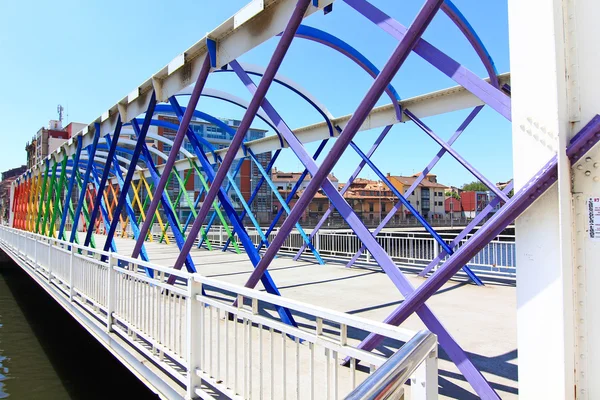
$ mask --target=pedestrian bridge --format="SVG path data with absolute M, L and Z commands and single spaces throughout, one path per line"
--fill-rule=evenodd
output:
M 519 352 L 524 351 L 526 392 L 530 398 L 571 398 L 574 393 L 600 393 L 599 383 L 589 379 L 600 363 L 586 360 L 598 352 L 597 269 L 585 267 L 597 261 L 598 200 L 600 119 L 597 97 L 597 50 L 586 37 L 598 37 L 594 0 L 570 1 L 509 2 L 515 79 L 515 108 L 510 74 L 500 72 L 475 29 L 451 0 L 425 0 L 408 26 L 366 0 L 255 0 L 172 60 L 46 158 L 15 180 L 12 187 L 9 226 L 1 227 L 1 247 L 85 327 L 139 377 L 163 397 L 324 398 L 378 398 L 397 388 L 411 398 L 433 398 L 453 385 L 454 397 L 478 396 L 489 400 L 516 394 L 514 299 L 513 286 L 484 285 L 486 278 L 514 278 L 519 270 Z M 443 236 L 408 198 L 444 156 L 488 188 L 493 200 L 453 237 Z M 332 53 L 336 68 L 354 68 L 365 77 L 366 93 L 358 92 L 357 107 L 337 117 L 312 93 L 281 72 L 282 62 L 299 41 Z M 453 145 L 475 120 L 513 122 L 515 184 L 500 188 Z M 400 191 L 387 178 L 376 152 L 392 131 L 410 126 L 436 147 L 417 167 L 414 183 Z M 374 230 L 368 229 L 344 194 L 365 168 L 376 175 L 397 202 Z M 346 11 L 374 30 L 364 36 L 375 45 L 390 37 L 397 45 L 379 68 L 349 42 L 303 22 L 317 20 L 330 29 L 351 23 Z M 427 65 L 423 70 L 459 85 L 403 99 L 393 81 L 409 56 Z M 483 78 L 421 36 L 442 12 L 457 38 L 452 42 L 466 46 Z M 269 175 L 278 157 L 296 159 L 304 169 L 285 199 Z M 253 204 L 262 188 L 281 204 L 268 227 L 259 225 Z M 427 237 L 389 234 L 385 225 L 397 215 L 411 215 Z M 228 139 L 227 147 L 215 146 L 193 131 L 191 120 L 215 123 Z M 199 98 L 234 107 L 242 116 L 235 129 L 208 112 Z M 293 73 L 310 80 L 315 74 L 337 77 L 334 71 L 323 71 L 303 49 Z M 347 155 L 358 162 L 341 189 L 329 180 L 333 168 Z M 319 119 L 292 130 L 282 110 L 304 115 L 290 99 L 297 99 Z M 257 176 L 249 193 L 242 193 L 235 180 L 245 159 L 257 168 Z M 300 226 L 313 200 L 325 196 L 330 204 L 314 227 Z M 461 111 L 447 137 L 426 124 L 427 118 Z M 229 92 L 209 87 L 215 75 L 232 77 L 249 101 Z M 238 59 L 271 42 L 264 67 L 242 63 Z M 322 95 L 355 88 L 355 80 L 329 79 Z M 333 212 L 349 226 L 345 232 L 329 233 L 322 230 Z M 248 133 L 256 118 L 273 133 L 254 141 Z M 499 237 L 516 220 L 519 243 Z M 190 195 L 186 181 L 193 172 L 201 189 Z M 362 144 L 368 130 L 376 137 L 367 151 Z M 185 222 L 177 210 L 183 202 L 191 210 Z M 152 132 L 151 126 L 176 132 L 168 137 Z M 542 365 L 550 350 L 557 362 Z M 498 149 L 475 145 L 487 155 Z M 417 269 L 418 277 L 406 274 L 408 268 Z M 443 358 L 436 361 L 436 340 Z M 412 152 L 410 139 L 401 150 Z M 278 102 L 280 89 L 288 95 Z M 258 156 L 271 154 L 269 163 Z

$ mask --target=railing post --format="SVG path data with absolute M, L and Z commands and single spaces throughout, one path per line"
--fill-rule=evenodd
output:
M 38 271 L 38 259 L 37 255 L 38 245 L 38 239 L 37 235 L 34 235 L 34 270 L 37 271 Z
M 437 346 L 436 346 L 416 370 L 411 380 L 411 399 L 416 400 L 438 400 L 438 373 Z
M 188 294 L 186 312 L 186 324 L 187 374 L 187 390 L 186 399 L 193 399 L 197 398 L 194 388 L 200 388 L 202 379 L 196 373 L 196 369 L 201 368 L 201 350 L 200 333 L 203 328 L 203 322 L 201 318 L 201 312 L 202 304 L 195 297 L 202 294 L 202 283 L 194 280 L 192 275 L 188 281 Z
M 74 287 L 73 271 L 74 259 L 74 248 L 71 244 L 70 249 L 69 272 L 69 299 L 71 302 L 73 301 Z
M 320 243 L 320 234 L 318 231 L 315 237 L 315 242 L 314 246 L 316 251 L 319 252 L 321 250 Z
M 108 272 L 107 307 L 107 313 L 106 330 L 108 333 L 112 332 L 113 316 L 113 312 L 115 311 L 116 297 L 116 277 L 117 273 L 114 269 L 114 260 L 113 253 L 109 251 L 108 262 Z
M 225 240 L 223 238 L 223 226 L 221 225 L 219 225 L 219 237 L 220 245 L 224 246 Z
M 439 245 L 437 242 L 433 241 L 434 246 L 434 250 L 433 259 L 431 260 L 436 260 L 439 255 Z M 434 273 L 437 269 L 437 266 L 440 264 L 436 264 L 436 265 L 434 268 Z
M 51 285 L 52 280 L 52 276 L 51 259 L 52 242 L 51 239 L 48 239 L 48 263 L 47 267 L 48 275 L 48 281 Z

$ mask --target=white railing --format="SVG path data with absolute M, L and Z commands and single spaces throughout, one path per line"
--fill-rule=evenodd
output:
M 377 240 L 389 256 L 402 267 L 419 271 L 440 255 L 441 247 L 431 236 L 425 233 L 393 232 L 382 232 L 377 235 Z M 514 236 L 502 235 L 491 242 L 469 262 L 468 266 L 480 275 L 512 279 L 516 279 L 516 253 Z M 348 230 L 335 231 L 331 230 L 322 230 L 315 235 L 311 242 L 321 256 L 342 261 L 349 261 L 362 246 L 360 239 L 352 232 Z M 303 244 L 303 238 L 295 229 L 287 237 L 280 251 L 295 254 Z M 365 251 L 358 259 L 358 263 L 376 264 L 369 252 Z M 256 246 L 261 240 L 259 234 L 254 230 L 247 230 Z M 454 239 L 455 235 L 447 234 L 441 234 L 442 239 L 449 243 Z M 468 236 L 458 244 L 454 251 L 464 244 L 471 236 Z M 269 241 L 273 240 L 278 231 L 274 230 L 269 237 Z M 303 254 L 310 257 L 311 253 L 307 249 Z M 449 257 L 443 257 L 440 262 L 441 265 Z
M 377 240 L 390 257 L 402 268 L 420 271 L 440 255 L 441 247 L 429 234 L 397 231 L 385 231 L 377 234 Z M 514 235 L 500 235 L 488 244 L 467 265 L 479 275 L 512 280 L 516 279 L 516 251 Z M 362 246 L 360 239 L 350 230 L 324 230 L 319 231 L 313 238 L 311 242 L 320 255 L 327 259 L 341 261 L 349 261 Z M 304 242 L 302 237 L 298 231 L 293 230 L 285 240 L 281 248 L 281 253 L 292 255 L 297 253 Z M 213 246 L 222 247 L 227 241 L 228 237 L 225 229 L 219 225 L 213 225 L 206 235 Z M 358 259 L 358 263 L 377 265 L 369 252 L 365 251 Z M 261 235 L 253 228 L 247 228 L 247 232 L 255 246 L 261 242 Z M 155 240 L 161 240 L 160 226 L 156 223 L 152 230 Z M 455 234 L 441 233 L 440 237 L 447 243 L 451 243 L 455 237 Z M 271 242 L 279 231 L 276 227 L 267 239 Z M 465 239 L 461 240 L 454 250 L 465 244 L 472 235 L 468 235 Z M 438 267 L 448 259 L 447 256 L 440 259 Z M 307 249 L 303 255 L 311 257 L 312 253 Z M 170 227 L 166 235 L 173 239 Z M 236 233 L 235 237 L 239 243 L 239 238 Z M 202 226 L 203 232 L 207 226 Z M 267 230 L 265 226 L 263 233 Z
M 371 332 L 387 337 L 386 346 L 400 348 L 414 336 L 415 332 L 227 283 L 199 275 L 175 270 L 113 253 L 109 253 L 6 227 L 0 227 L 0 247 L 10 255 L 43 286 L 89 315 L 90 325 L 99 325 L 107 334 L 114 335 L 127 344 L 131 353 L 148 360 L 160 370 L 182 397 L 209 397 L 217 392 L 228 397 L 255 399 L 344 398 L 387 360 L 382 354 L 361 350 L 356 345 Z M 437 361 L 437 346 L 432 346 L 426 361 L 420 360 L 411 373 L 411 399 L 437 399 Z M 297 326 L 282 323 L 278 313 L 284 310 L 295 319 Z

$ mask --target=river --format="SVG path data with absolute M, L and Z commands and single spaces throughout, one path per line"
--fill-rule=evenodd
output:
M 12 262 L 0 261 L 0 399 L 18 400 L 89 399 L 110 399 L 133 398 L 137 400 L 158 398 L 90 335 L 40 288 L 28 275 Z

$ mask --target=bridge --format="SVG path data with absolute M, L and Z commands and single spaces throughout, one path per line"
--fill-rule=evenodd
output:
M 11 189 L 12 207 L 9 224 L 0 228 L 0 247 L 143 382 L 164 398 L 375 398 L 396 391 L 394 397 L 437 399 L 440 367 L 463 379 L 467 391 L 487 400 L 506 396 L 505 387 L 491 380 L 471 342 L 461 344 L 442 321 L 463 321 L 459 314 L 479 301 L 488 279 L 517 279 L 519 391 L 526 398 L 592 398 L 600 392 L 600 384 L 587 378 L 597 373 L 598 319 L 592 312 L 599 299 L 592 286 L 598 279 L 592 267 L 599 251 L 594 232 L 600 122 L 594 91 L 600 82 L 593 71 L 597 52 L 586 38 L 598 30 L 590 16 L 600 9 L 593 1 L 510 2 L 511 73 L 500 73 L 474 28 L 450 0 L 426 0 L 408 27 L 365 0 L 254 0 L 158 71 L 40 163 L 19 177 Z M 357 107 L 346 115 L 334 116 L 316 97 L 279 71 L 291 45 L 304 39 L 346 58 L 349 68 L 359 68 L 374 80 Z M 435 229 L 407 198 L 442 158 L 451 158 L 494 193 L 493 201 L 459 232 L 449 237 Z M 500 190 L 452 145 L 484 110 L 513 123 L 515 182 Z M 400 193 L 378 166 L 375 153 L 392 129 L 402 129 L 402 123 L 416 125 L 438 148 L 410 188 Z M 380 70 L 355 47 L 330 33 L 307 25 L 311 19 L 326 18 L 339 6 L 347 7 L 398 43 Z M 374 231 L 367 228 L 343 194 L 364 169 L 372 172 L 391 190 L 397 202 Z M 433 19 L 444 13 L 452 22 L 478 57 L 488 76 L 482 78 L 422 37 Z M 403 99 L 391 81 L 412 53 L 458 86 Z M 322 120 L 293 130 L 282 115 L 285 105 L 270 101 L 272 87 L 279 87 L 306 102 Z M 280 155 L 295 156 L 304 168 L 303 176 L 284 199 L 270 179 L 270 171 Z M 244 116 L 235 130 L 197 105 L 202 96 L 240 107 Z M 251 206 L 264 185 L 282 204 L 268 227 L 259 224 Z M 193 118 L 214 123 L 232 138 L 228 147 L 218 148 L 194 133 L 190 125 Z M 468 109 L 468 114 L 447 141 L 424 122 L 427 118 Z M 385 226 L 401 208 L 411 213 L 427 235 L 390 233 Z M 345 186 L 338 189 L 328 177 L 344 153 L 361 159 Z M 328 196 L 331 206 L 315 227 L 301 227 L 301 218 L 315 196 Z M 250 96 L 250 101 L 206 85 L 216 73 L 237 78 Z M 434 299 L 455 279 L 470 283 L 443 312 L 433 314 Z M 235 183 L 243 160 L 250 160 L 261 176 L 248 198 Z M 275 50 L 263 67 L 241 63 L 238 59 L 276 36 Z M 274 135 L 252 141 L 247 133 L 256 117 L 270 127 Z M 335 211 L 346 221 L 347 229 L 334 232 L 323 229 L 329 215 Z M 361 149 L 355 137 L 373 129 L 379 133 L 369 149 Z M 203 189 L 190 197 L 185 183 L 193 172 Z M 502 232 L 516 220 L 516 241 L 501 240 Z M 193 207 L 185 222 L 176 211 L 181 201 Z M 357 316 L 348 311 L 370 306 L 385 311 Z M 172 139 L 153 133 L 152 126 L 176 131 Z M 468 327 L 475 336 L 486 322 L 484 318 Z M 156 117 L 165 111 L 175 116 L 173 123 Z M 180 190 L 174 197 L 167 189 L 172 180 Z M 305 177 L 312 178 L 295 199 Z M 273 154 L 266 166 L 259 156 Z M 150 139 L 162 143 L 158 148 L 147 145 Z M 380 98 L 389 99 L 389 104 L 377 105 Z M 531 20 L 540 21 L 533 33 Z M 438 344 L 445 364 L 438 359 Z

